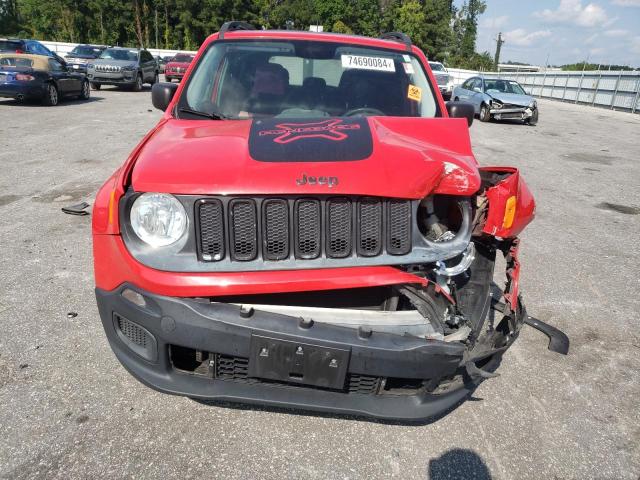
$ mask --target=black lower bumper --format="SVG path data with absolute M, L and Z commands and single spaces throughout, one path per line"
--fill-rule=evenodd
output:
M 129 372 L 143 383 L 162 392 L 198 398 L 347 414 L 408 421 L 422 421 L 446 412 L 465 398 L 476 385 L 472 382 L 457 382 L 454 387 L 432 394 L 422 387 L 408 393 L 398 394 L 380 391 L 366 394 L 351 392 L 347 389 L 331 389 L 305 384 L 305 378 L 296 378 L 286 382 L 255 378 L 239 381 L 217 378 L 216 374 L 198 375 L 177 369 L 170 353 L 175 346 L 240 358 L 251 359 L 256 338 L 269 338 L 282 343 L 292 342 L 333 350 L 348 351 L 346 376 L 365 376 L 388 379 L 394 378 L 428 380 L 437 383 L 443 378 L 450 378 L 460 372 L 465 350 L 464 345 L 382 333 L 373 333 L 319 323 L 310 324 L 290 316 L 257 311 L 244 311 L 235 305 L 159 296 L 142 291 L 132 286 L 124 285 L 115 291 L 96 290 L 97 302 L 104 327 L 111 346 L 117 357 Z M 144 296 L 144 306 L 137 305 L 121 295 L 127 288 Z

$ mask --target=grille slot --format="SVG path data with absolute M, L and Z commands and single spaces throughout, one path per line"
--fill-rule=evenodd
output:
M 289 227 L 289 220 L 288 203 L 284 200 L 267 200 L 264 205 L 264 236 L 263 240 L 264 244 L 264 257 L 268 260 L 281 260 L 289 257 L 289 240 L 290 236 Z
M 321 218 L 320 201 L 313 199 L 301 199 L 296 202 L 296 217 L 297 221 L 296 242 L 296 257 L 304 259 L 311 259 L 316 258 L 320 255 L 321 231 Z
M 409 201 L 399 200 L 391 200 L 388 202 L 387 223 L 387 243 L 386 247 L 389 254 L 400 255 L 407 254 L 411 248 L 411 205 Z
M 382 247 L 382 205 L 379 200 L 372 198 L 363 199 L 359 204 L 358 213 L 359 232 L 358 245 L 358 254 L 367 257 L 380 255 Z
M 352 245 L 352 205 L 348 198 L 335 198 L 329 200 L 327 204 L 327 235 L 326 246 L 327 256 L 334 258 L 343 258 L 351 255 Z
M 241 199 L 230 202 L 231 242 L 231 252 L 235 260 L 244 261 L 253 260 L 257 254 L 257 221 L 255 204 L 253 200 L 248 200 Z
M 218 200 L 214 199 L 201 204 L 198 211 L 200 224 L 201 257 L 205 260 L 210 261 L 218 261 L 223 259 L 225 254 L 224 235 L 224 219 L 222 203 Z

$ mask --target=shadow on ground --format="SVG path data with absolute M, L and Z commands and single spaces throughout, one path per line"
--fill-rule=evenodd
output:
M 476 453 L 471 450 L 465 449 L 453 449 L 446 452 L 441 456 L 429 461 L 428 476 L 428 480 L 465 480 L 469 479 L 480 480 L 491 480 L 491 475 L 488 468 L 482 458 Z

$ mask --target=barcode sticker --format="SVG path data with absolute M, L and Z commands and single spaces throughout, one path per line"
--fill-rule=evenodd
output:
M 371 70 L 393 72 L 395 72 L 395 68 L 394 61 L 389 58 L 352 55 L 341 55 L 342 67 L 345 68 L 349 68 Z

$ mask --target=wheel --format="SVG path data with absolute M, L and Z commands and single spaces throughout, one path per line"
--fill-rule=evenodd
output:
M 96 91 L 101 89 L 101 85 L 97 83 L 93 82 L 91 82 L 91 88 Z
M 59 101 L 59 96 L 57 87 L 53 83 L 49 83 L 47 86 L 45 95 L 43 99 L 43 104 L 47 106 L 56 106 Z
M 133 90 L 137 92 L 138 92 L 142 90 L 143 86 L 143 82 L 142 75 L 140 74 L 138 74 L 136 78 L 135 85 L 134 83 Z
M 527 125 L 534 126 L 538 123 L 539 114 L 537 108 L 535 108 L 532 113 L 532 115 L 529 119 L 525 120 L 525 122 Z
M 458 102 L 456 101 L 459 101 L 459 97 L 456 96 L 454 100 L 454 101 Z
M 485 122 L 489 122 L 491 118 L 489 107 L 485 104 L 483 103 L 480 108 L 479 119 L 480 121 Z
M 90 87 L 89 82 L 85 80 L 85 81 L 82 82 L 81 94 L 80 94 L 79 98 L 83 100 L 88 100 L 90 97 L 90 91 L 91 91 Z
M 159 76 L 158 72 L 156 72 L 153 79 L 151 83 L 151 85 L 153 85 L 159 82 Z

